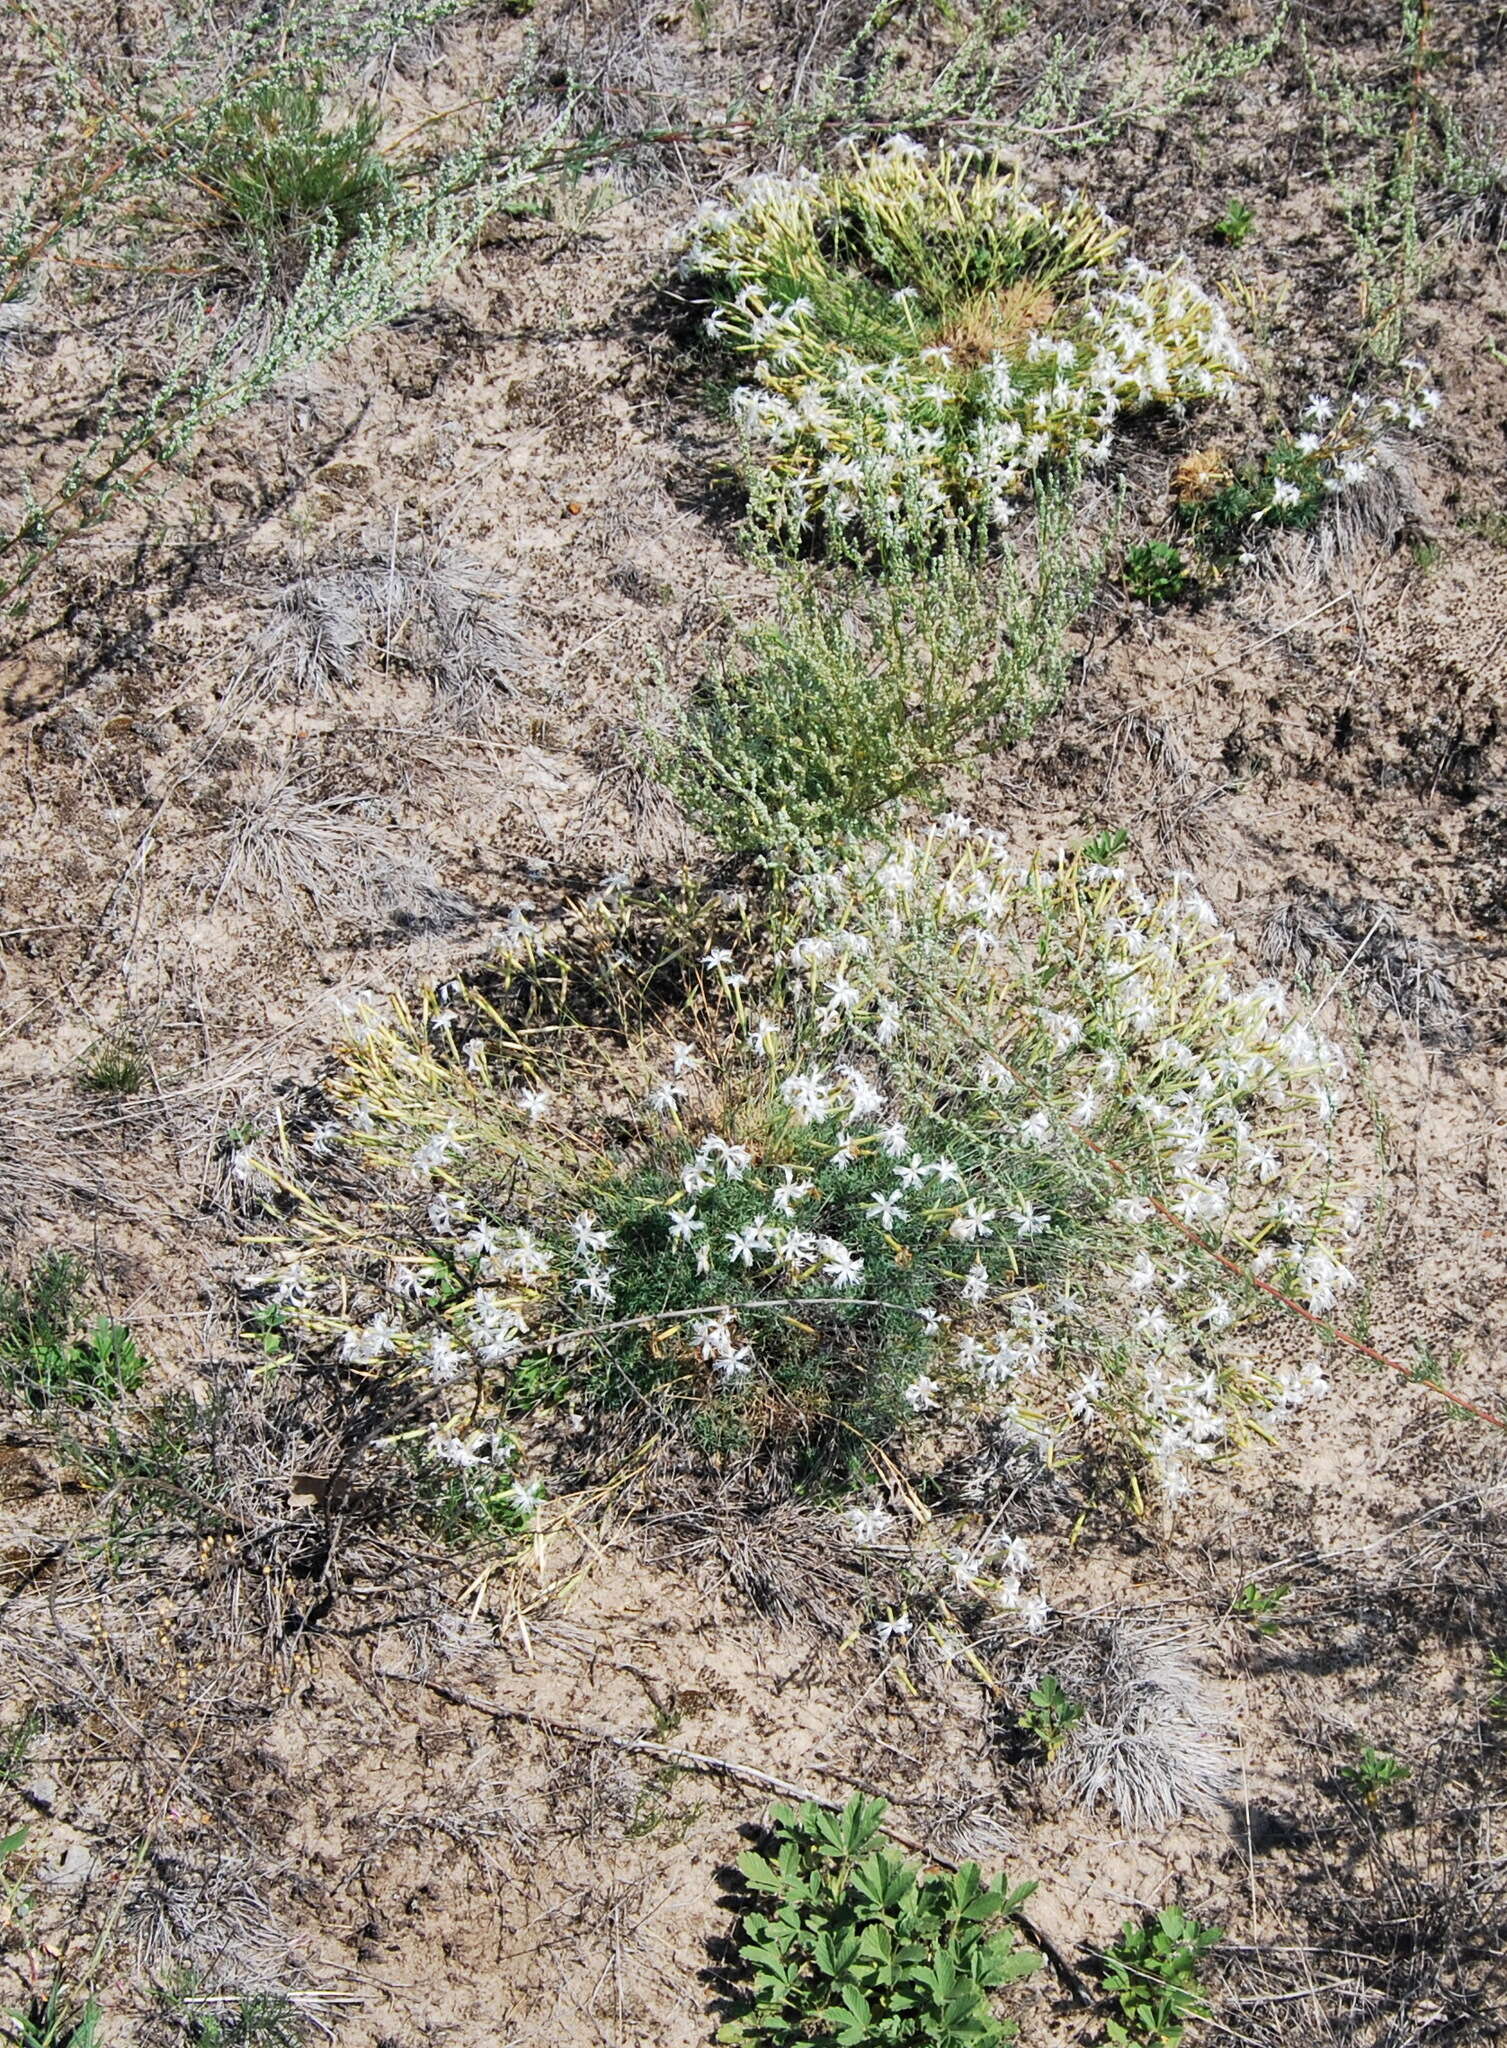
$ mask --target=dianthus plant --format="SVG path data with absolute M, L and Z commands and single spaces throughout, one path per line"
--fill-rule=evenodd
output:
M 1441 402 L 1439 391 L 1415 379 L 1398 398 L 1372 399 L 1363 394 L 1337 403 L 1320 392 L 1308 398 L 1297 431 L 1280 433 L 1267 449 L 1233 469 L 1215 450 L 1196 453 L 1181 462 L 1173 480 L 1180 518 L 1205 554 L 1215 562 L 1248 549 L 1264 534 L 1282 529 L 1311 530 L 1330 507 L 1367 484 L 1376 472 L 1386 436 L 1423 429 Z
M 520 914 L 513 956 L 488 974 L 358 1024 L 314 1125 L 289 1130 L 276 1177 L 303 1192 L 290 1222 L 303 1262 L 277 1284 L 291 1322 L 361 1372 L 409 1374 L 434 1403 L 432 1451 L 456 1464 L 485 1453 L 501 1424 L 545 1408 L 585 1429 L 607 1410 L 648 1434 L 672 1429 L 722 1465 L 743 1459 L 802 1483 L 841 1487 L 911 1436 L 986 1417 L 1170 1499 L 1258 1422 L 1323 1392 L 1322 1372 L 1285 1342 L 1267 1363 L 1257 1323 L 1273 1309 L 1248 1272 L 1326 1316 L 1352 1283 L 1343 1245 L 1361 1218 L 1337 1187 L 1331 1143 L 1341 1105 L 1342 1060 L 1267 983 L 1242 987 L 1210 906 L 1183 880 L 1151 895 L 1115 867 L 1116 841 L 1021 862 L 1002 840 L 955 819 L 809 878 L 775 902 L 674 906 L 607 891 L 568 923 L 545 929 Z
M 1118 415 L 1225 395 L 1241 358 L 1218 306 L 1178 269 L 1155 271 L 1125 254 L 1123 232 L 1087 199 L 1046 204 L 1031 199 L 1019 175 L 977 155 L 943 152 L 934 161 L 905 137 L 837 173 L 749 179 L 734 205 L 709 207 L 697 217 L 684 271 L 710 303 L 704 330 L 750 373 L 733 395 L 733 415 L 763 473 L 759 502 L 776 524 L 795 532 L 816 521 L 881 523 L 907 506 L 965 510 L 1001 522 L 1042 465 L 1052 460 L 1107 461 Z

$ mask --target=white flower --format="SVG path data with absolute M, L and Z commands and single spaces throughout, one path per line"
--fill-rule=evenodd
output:
M 747 1047 L 760 1058 L 767 1058 L 772 1055 L 779 1036 L 779 1026 L 772 1020 L 766 1017 L 760 1017 L 749 1030 L 746 1039 Z
M 1050 1608 L 1046 1600 L 1039 1593 L 1025 1596 L 1017 1608 L 1018 1618 L 1030 1634 L 1041 1634 L 1046 1628 L 1050 1618 Z
M 439 1330 L 431 1338 L 427 1355 L 428 1375 L 432 1384 L 437 1386 L 449 1384 L 465 1375 L 469 1362 L 468 1353 L 445 1332 Z
M 347 1362 L 363 1364 L 374 1362 L 392 1354 L 395 1339 L 404 1333 L 400 1323 L 379 1315 L 367 1326 L 347 1329 L 342 1340 L 341 1357 Z
M 833 1114 L 832 1092 L 817 1070 L 807 1074 L 792 1074 L 781 1085 L 780 1092 L 782 1099 L 795 1111 L 798 1123 L 807 1124 L 822 1120 Z
M 990 1282 L 987 1270 L 980 1259 L 975 1257 L 961 1288 L 962 1299 L 972 1305 L 979 1305 L 987 1298 Z
M 787 1166 L 782 1169 L 783 1179 L 781 1184 L 772 1190 L 770 1198 L 776 1212 L 787 1218 L 791 1216 L 795 1205 L 815 1192 L 814 1183 L 797 1178 L 792 1168 Z
M 518 1093 L 518 1104 L 528 1117 L 530 1124 L 537 1124 L 550 1114 L 554 1099 L 550 1091 L 542 1087 Z
M 677 1040 L 671 1047 L 672 1073 L 678 1077 L 701 1068 L 702 1062 L 690 1045 Z
M 672 1241 L 689 1244 L 696 1233 L 704 1231 L 705 1227 L 692 1208 L 671 1207 L 668 1212 L 670 1223 L 670 1234 Z
M 647 1092 L 644 1099 L 647 1108 L 659 1114 L 673 1115 L 687 1092 L 683 1086 L 668 1078 L 661 1078 Z
M 453 1236 L 462 1222 L 466 1221 L 466 1209 L 462 1199 L 443 1191 L 431 1200 L 427 1213 L 431 1229 L 439 1236 Z
M 1025 1199 L 1016 1207 L 1005 1211 L 1006 1218 L 1014 1224 L 1016 1237 L 1022 1240 L 1043 1234 L 1051 1228 L 1053 1212 L 1049 1209 L 1038 1210 L 1029 1199 Z
M 969 1199 L 948 1226 L 947 1236 L 965 1242 L 994 1236 L 992 1225 L 998 1213 L 994 1210 L 987 1208 L 977 1199 Z
M 583 1256 L 605 1249 L 610 1241 L 610 1233 L 599 1228 L 597 1218 L 593 1212 L 583 1211 L 577 1214 L 570 1227 L 570 1233 L 579 1254 Z
M 858 1069 L 845 1065 L 839 1067 L 838 1071 L 848 1083 L 848 1088 L 851 1105 L 851 1114 L 856 1117 L 869 1118 L 877 1116 L 884 1108 L 884 1096 Z
M 868 1506 L 855 1506 L 847 1510 L 845 1518 L 856 1542 L 867 1546 L 879 1542 L 894 1527 L 894 1516 L 882 1503 Z
M 834 1288 L 842 1292 L 859 1284 L 864 1268 L 864 1260 L 839 1241 L 825 1236 L 819 1240 L 819 1249 L 823 1255 L 823 1273 Z
M 913 1625 L 908 1615 L 903 1612 L 897 1616 L 892 1615 L 875 1625 L 875 1635 L 882 1647 L 896 1640 L 902 1641 L 912 1633 Z
M 432 1135 L 416 1148 L 410 1159 L 410 1169 L 415 1179 L 426 1178 L 443 1166 L 460 1147 L 455 1135 L 455 1126 L 452 1119 L 441 1132 Z
M 1067 1404 L 1070 1411 L 1079 1421 L 1087 1421 L 1097 1413 L 1099 1403 L 1105 1389 L 1105 1381 L 1102 1374 L 1095 1370 L 1084 1376 L 1068 1396 Z
M 887 1232 L 892 1231 L 898 1221 L 906 1219 L 907 1213 L 901 1194 L 897 1191 L 885 1192 L 877 1191 L 871 1195 L 864 1212 L 866 1216 L 879 1222 L 881 1229 Z
M 922 1374 L 903 1389 L 902 1397 L 913 1413 L 922 1413 L 934 1408 L 937 1404 L 936 1398 L 941 1389 L 938 1382 Z

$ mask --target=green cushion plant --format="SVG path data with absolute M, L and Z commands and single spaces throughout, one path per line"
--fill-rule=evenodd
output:
M 733 394 L 732 412 L 756 459 L 763 511 L 791 531 L 818 521 L 880 523 L 914 496 L 934 512 L 961 507 L 1002 523 L 1042 465 L 1072 457 L 1092 465 L 1107 460 L 1119 415 L 1225 395 L 1241 359 L 1220 309 L 1179 269 L 1154 270 L 1126 255 L 1123 232 L 1091 201 L 1037 202 L 1018 172 L 971 153 L 942 151 L 933 162 L 909 139 L 897 136 L 877 152 L 829 174 L 750 180 L 735 205 L 703 210 L 684 267 L 707 308 L 705 330 L 747 377 Z

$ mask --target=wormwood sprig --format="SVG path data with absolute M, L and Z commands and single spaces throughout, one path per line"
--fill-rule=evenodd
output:
M 1030 547 L 993 546 L 983 524 L 929 523 L 914 507 L 900 523 L 886 525 L 866 558 L 840 530 L 832 536 L 832 566 L 777 558 L 776 616 L 750 630 L 651 750 L 659 774 L 693 820 L 726 850 L 772 856 L 789 868 L 819 858 L 820 850 L 872 829 L 904 801 L 933 797 L 942 778 L 980 754 L 1017 743 L 1058 704 L 1066 688 L 1071 660 L 1068 634 L 1093 597 L 1108 543 L 1089 544 L 1077 528 L 1072 477 L 1037 480 Z
M 1119 414 L 1225 395 L 1241 360 L 1220 309 L 1180 271 L 1153 271 L 1124 254 L 1124 233 L 1087 200 L 1046 206 L 1029 197 L 1019 177 L 977 157 L 943 150 L 932 164 L 921 146 L 901 135 L 841 173 L 749 180 L 737 205 L 705 208 L 695 221 L 684 273 L 704 297 L 706 335 L 752 375 L 733 395 L 733 416 L 749 447 L 761 511 L 789 534 L 811 526 L 879 528 L 918 504 L 929 517 L 960 509 L 999 524 L 1046 462 L 1107 462 Z
M 881 1838 L 885 1802 L 856 1795 L 838 1815 L 809 1803 L 798 1809 L 778 1805 L 770 1813 L 774 1855 L 744 1854 L 738 1867 L 753 1900 L 742 1916 L 738 1944 L 741 1982 L 735 2012 L 719 2031 L 718 2040 L 748 2048 L 818 2039 L 849 2048 L 884 2042 L 907 2048 L 993 2048 L 1015 2036 L 1014 2026 L 996 2015 L 990 1996 L 1040 1967 L 1041 1956 L 1017 1946 L 1010 1920 L 1035 1888 L 1030 1883 L 1009 1889 L 1002 1878 L 986 1885 L 976 1864 L 966 1862 L 957 1873 L 924 1875 L 916 1862 L 886 1847 Z

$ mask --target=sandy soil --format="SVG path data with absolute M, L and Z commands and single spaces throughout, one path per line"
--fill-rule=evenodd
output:
M 325 1611 L 211 1685 L 202 1649 L 100 1658 L 84 1581 L 16 1677 L 17 1702 L 63 1700 L 62 1672 L 114 1672 L 86 1719 L 58 1705 L 10 1792 L 39 1849 L 39 1895 L 60 1929 L 122 1903 L 102 1996 L 122 2039 L 147 2026 L 146 1982 L 188 1959 L 208 1983 L 296 1987 L 316 2025 L 342 2044 L 681 2044 L 712 2038 L 721 1872 L 767 1804 L 758 1782 L 590 1739 L 669 1744 L 840 1798 L 855 1783 L 887 1793 L 914 1838 L 1039 1879 L 1033 1921 L 1076 1966 L 1132 1911 L 1179 1899 L 1229 1932 L 1215 1977 L 1220 2039 L 1434 2044 L 1507 2038 L 1501 1857 L 1484 1828 L 1503 1801 L 1503 1748 L 1486 1712 L 1488 1651 L 1507 1652 L 1501 1438 L 1381 1369 L 1335 1363 L 1333 1396 L 1203 1485 L 1172 1528 L 1108 1510 L 1050 1516 L 1031 1542 L 1062 1631 L 1118 1613 L 1183 1631 L 1231 1770 L 1222 1810 L 1145 1840 L 1060 1802 L 997 1736 L 1011 1712 L 960 1671 L 915 1680 L 854 1627 L 769 1617 L 654 1494 L 538 1544 L 524 1571 L 405 1594 L 365 1552 Z M 344 995 L 456 972 L 486 955 L 511 908 L 619 870 L 667 874 L 700 850 L 639 763 L 644 693 L 689 690 L 732 619 L 756 616 L 765 590 L 739 549 L 723 428 L 698 405 L 667 292 L 682 224 L 700 191 L 746 166 L 732 144 L 635 159 L 596 211 L 563 187 L 546 217 L 504 220 L 426 305 L 220 432 L 151 520 L 137 510 L 55 563 L 1 654 L 1 1203 L 16 1252 L 76 1247 L 155 1361 L 153 1390 L 241 1372 L 231 1286 L 248 1265 L 223 1181 L 226 1130 L 320 1067 Z M 1106 591 L 1065 709 L 958 799 L 1026 845 L 1124 823 L 1145 869 L 1191 868 L 1250 955 L 1294 974 L 1293 930 L 1328 934 L 1305 969 L 1362 1059 L 1386 1201 L 1370 1290 L 1369 1338 L 1397 1359 L 1429 1353 L 1462 1395 L 1506 1408 L 1503 1188 L 1507 1186 L 1507 555 L 1507 269 L 1485 246 L 1439 234 L 1408 337 L 1446 398 L 1436 425 L 1408 445 L 1409 515 L 1395 543 L 1323 568 L 1297 552 L 1203 603 L 1153 615 Z M 1033 147 L 1042 175 L 1104 197 L 1152 260 L 1186 245 L 1254 345 L 1249 423 L 1342 379 L 1356 354 L 1357 295 L 1299 58 L 1292 47 L 1231 89 L 1068 159 Z M 517 619 L 517 669 L 480 721 L 455 716 L 401 661 L 373 658 L 330 700 L 273 701 L 247 685 L 247 652 L 291 578 L 417 546 L 463 553 Z M 795 87 L 807 21 L 724 4 L 705 43 L 690 9 L 635 16 L 671 81 L 655 102 L 714 118 L 754 68 Z M 262 897 L 232 866 L 240 821 L 290 788 L 363 824 L 328 889 Z M 59 298 L 0 358 L 22 468 L 100 368 Z M 81 1505 L 55 1446 L 22 1414 L 4 1447 L 7 1584 L 22 1597 Z M 440 34 L 391 83 L 407 114 L 481 92 L 525 28 L 493 13 Z M 1503 15 L 1482 5 L 1443 25 L 1444 84 L 1479 121 L 1507 112 Z M 1335 1769 L 1360 1740 L 1408 1759 L 1415 1777 L 1382 1816 L 1340 1798 Z M 1375 63 L 1388 10 L 1360 4 L 1303 10 L 1326 62 Z M 1098 2039 L 1064 1975 L 1046 1969 L 1017 2003 L 1027 2041 Z M 1238 29 L 1247 9 L 1099 9 L 1111 48 L 1199 28 Z M 119 1100 L 80 1089 L 88 1050 L 123 1031 L 148 1050 L 150 1085 Z M 1135 449 L 1136 520 L 1154 526 L 1181 429 Z M 1291 1587 L 1277 1632 L 1259 1637 L 1229 1607 L 1252 1580 Z M 1251 241 L 1232 251 L 1201 229 L 1236 194 L 1256 209 Z M 145 1586 L 139 1609 L 166 1642 L 186 1617 Z M 1094 10 L 1040 8 L 1032 50 Z M 588 43 L 596 12 L 534 23 Z M 232 1597 L 207 1563 L 183 1603 Z

